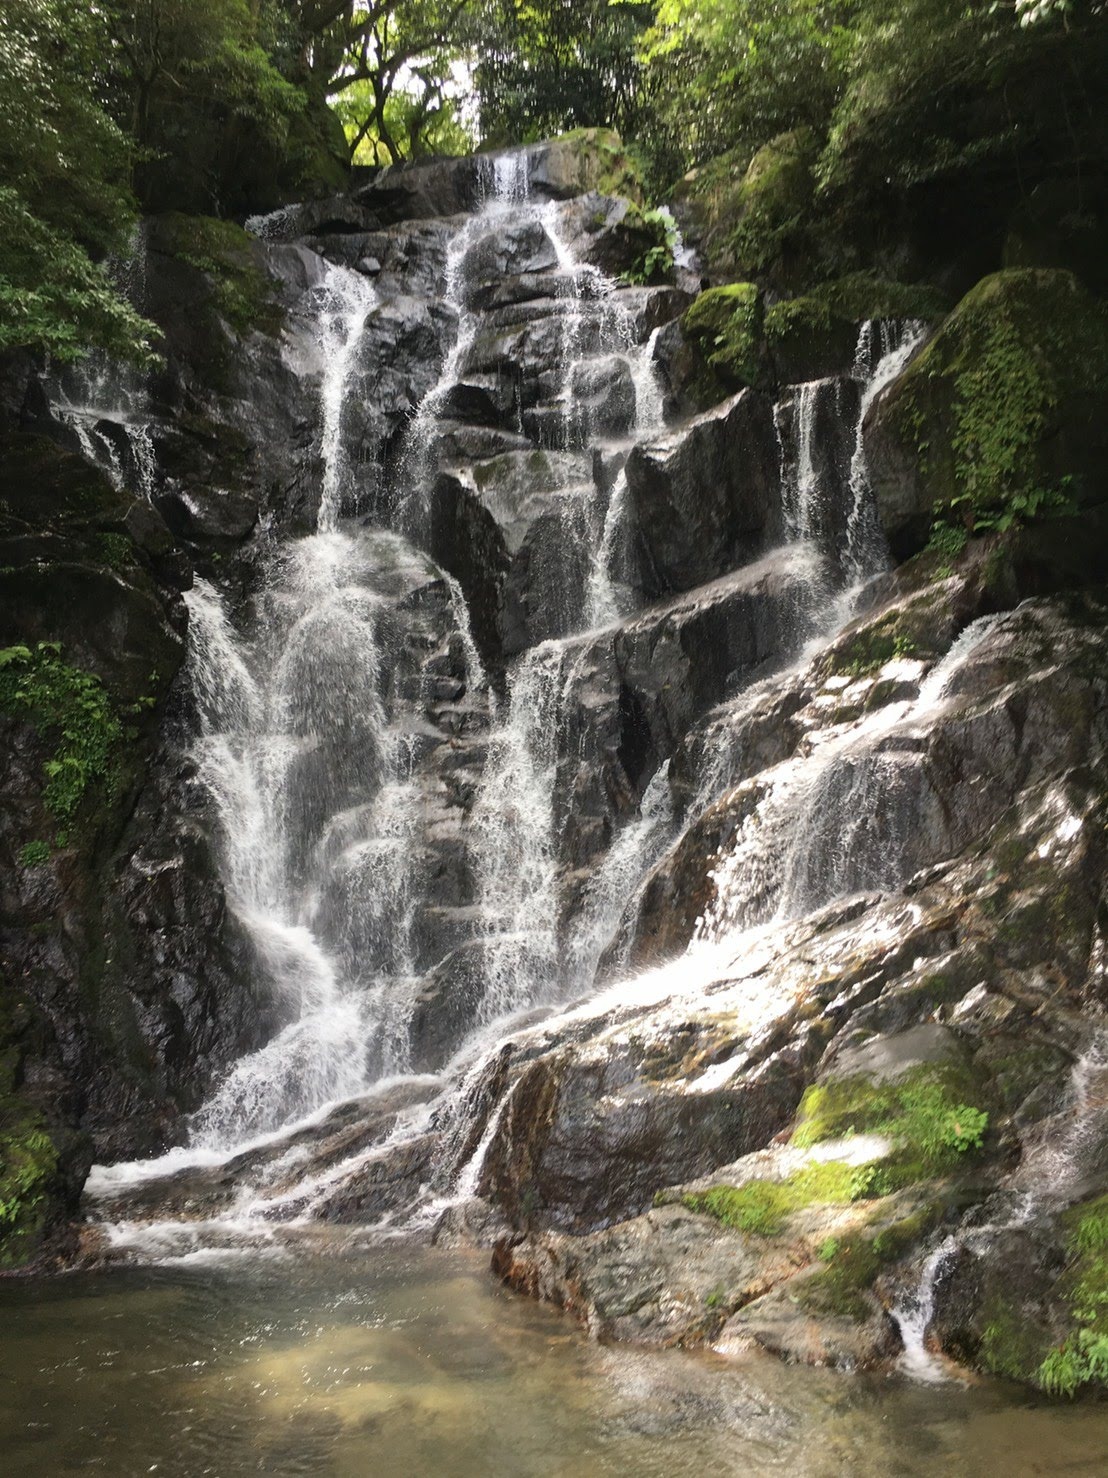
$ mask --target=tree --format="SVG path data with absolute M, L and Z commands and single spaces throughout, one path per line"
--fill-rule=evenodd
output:
M 319 88 L 327 93 L 345 128 L 352 155 L 370 156 L 377 163 L 394 162 L 440 148 L 455 150 L 473 143 L 461 120 L 461 101 L 466 89 L 466 61 L 478 39 L 481 0 L 373 0 L 368 4 L 350 0 L 287 0 L 287 10 L 298 31 L 301 65 Z
M 653 18 L 654 6 L 637 0 L 494 0 L 484 8 L 481 56 L 475 72 L 483 135 L 496 142 L 531 140 L 577 127 L 609 126 L 642 141 L 649 131 L 649 109 L 639 51 L 643 35 Z
M 69 360 L 94 345 L 137 357 L 147 354 L 147 324 L 114 292 L 100 259 L 123 244 L 135 214 L 129 182 L 133 153 L 129 138 L 107 112 L 108 84 L 103 61 L 111 52 L 111 34 L 102 11 L 57 0 L 6 0 L 4 25 L 0 33 L 0 227 L 0 349 L 20 347 L 40 349 Z
M 273 0 L 103 0 L 113 28 L 112 65 L 118 116 L 139 147 L 138 190 L 144 202 L 163 209 L 167 203 L 219 213 L 235 202 L 234 177 L 259 144 L 281 147 L 288 135 L 291 122 L 306 108 L 306 95 L 277 63 L 291 58 L 291 20 Z

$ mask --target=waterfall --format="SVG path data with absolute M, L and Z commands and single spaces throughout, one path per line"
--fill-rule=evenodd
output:
M 342 510 L 342 497 L 348 474 L 347 454 L 343 434 L 343 415 L 350 376 L 355 364 L 360 337 L 365 319 L 374 301 L 374 293 L 368 281 L 360 274 L 329 264 L 325 279 L 312 293 L 320 356 L 323 367 L 320 398 L 322 411 L 320 445 L 323 473 L 319 520 L 320 530 L 334 530 Z
M 358 505 L 355 401 L 369 392 L 363 326 L 393 287 L 330 262 L 302 306 L 315 344 L 320 499 L 316 533 L 263 547 L 258 582 L 244 602 L 200 578 L 186 597 L 190 613 L 189 680 L 197 714 L 193 757 L 229 905 L 254 947 L 256 987 L 278 1014 L 275 1036 L 229 1068 L 191 1120 L 189 1144 L 144 1165 L 99 1168 L 90 1186 L 104 1196 L 133 1181 L 243 1155 L 234 1237 L 324 1213 L 330 1196 L 394 1154 L 429 1153 L 419 1206 L 381 1213 L 409 1226 L 478 1191 L 487 1154 L 516 1091 L 505 1075 L 516 1035 L 535 1044 L 576 1022 L 660 1000 L 694 1001 L 712 976 L 712 951 L 754 947 L 756 929 L 880 877 L 864 830 L 873 790 L 890 779 L 871 765 L 883 735 L 924 716 L 972 645 L 962 642 L 909 703 L 893 704 L 850 732 L 778 768 L 716 872 L 716 897 L 684 958 L 628 981 L 613 943 L 629 905 L 676 835 L 669 760 L 651 747 L 628 761 L 585 842 L 575 832 L 596 704 L 623 712 L 613 645 L 636 616 L 626 458 L 667 431 L 647 299 L 583 259 L 565 205 L 536 196 L 524 152 L 484 163 L 480 208 L 443 226 L 433 259 L 451 331 L 380 471 L 385 488 L 372 513 Z M 483 331 L 506 323 L 553 346 L 508 418 L 480 427 L 489 460 L 521 460 L 519 500 L 542 505 L 529 560 L 553 572 L 544 602 L 503 667 L 486 656 L 484 628 L 469 609 L 464 561 L 448 575 L 428 558 L 440 472 L 457 476 L 479 506 L 478 456 L 459 458 L 451 413 L 467 392 L 503 389 L 478 357 Z M 779 408 L 783 546 L 767 560 L 803 590 L 801 622 L 788 614 L 774 660 L 803 662 L 817 636 L 847 618 L 861 582 L 879 568 L 854 390 L 829 381 L 797 387 Z M 863 330 L 857 369 L 863 411 L 916 343 L 909 330 Z M 488 257 L 517 250 L 534 262 L 499 307 L 489 307 Z M 345 1135 L 344 1104 L 381 1104 L 393 1093 L 400 1105 L 377 1136 Z M 321 1165 L 312 1169 L 297 1126 L 326 1126 L 336 1112 L 343 1127 Z M 822 416 L 855 442 L 850 468 L 823 465 Z M 706 762 L 694 816 L 731 783 L 726 755 Z M 743 1009 L 755 1024 L 782 1006 L 752 980 Z M 260 237 L 286 232 L 288 214 L 248 222 Z M 728 698 L 750 677 L 736 673 Z
M 905 368 L 926 337 L 928 325 L 918 320 L 876 320 L 863 324 L 856 351 L 854 371 L 863 386 L 849 475 L 850 505 L 844 562 L 849 580 L 856 582 L 864 581 L 883 557 L 884 545 L 869 480 L 864 445 L 864 424 L 870 408 L 878 396 Z
M 834 730 L 812 751 L 802 750 L 761 778 L 762 792 L 739 826 L 730 850 L 714 869 L 715 897 L 698 924 L 697 939 L 715 943 L 743 929 L 788 920 L 849 893 L 891 887 L 900 879 L 904 838 L 913 828 L 916 791 L 905 788 L 901 805 L 897 752 L 885 747 L 894 732 L 922 724 L 944 700 L 950 681 L 999 619 L 990 615 L 971 624 L 920 685 L 916 698 L 886 704 L 857 724 Z M 905 762 L 917 774 L 917 757 L 910 749 Z

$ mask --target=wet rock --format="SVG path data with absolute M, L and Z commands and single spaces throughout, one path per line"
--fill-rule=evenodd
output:
M 488 1151 L 479 1191 L 517 1226 L 558 1228 L 583 1233 L 632 1215 L 650 1205 L 657 1190 L 683 1171 L 695 1173 L 765 1142 L 796 1106 L 797 1088 L 788 1063 L 775 1061 L 743 1083 L 691 1096 L 651 1079 L 649 1057 L 636 1064 L 634 1047 L 595 1059 L 566 1053 L 534 1063 L 521 1076 Z
M 1069 547 L 1055 562 L 1055 574 L 1074 582 L 1097 577 L 1104 558 L 1105 397 L 1108 393 L 1108 316 L 1069 273 L 1057 271 L 1007 270 L 983 279 L 960 303 L 925 350 L 871 407 L 865 428 L 866 450 L 883 524 L 895 555 L 903 558 L 924 546 L 934 517 L 951 522 L 956 500 L 988 528 L 1010 511 L 1031 516 L 1061 507 L 1062 492 L 1084 515 L 1082 523 L 1044 529 L 1051 549 Z
M 754 392 L 744 391 L 723 405 L 694 419 L 686 428 L 648 446 L 633 449 L 626 468 L 629 501 L 635 523 L 635 544 L 640 564 L 642 588 L 649 599 L 691 589 L 754 557 L 763 547 L 772 522 L 777 478 L 777 450 L 770 405 Z

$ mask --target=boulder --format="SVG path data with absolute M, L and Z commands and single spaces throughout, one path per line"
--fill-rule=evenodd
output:
M 1069 577 L 1099 578 L 1105 568 L 1108 489 L 1108 312 L 1068 272 L 1009 268 L 984 279 L 968 293 L 925 349 L 870 408 L 865 428 L 866 454 L 881 518 L 894 554 L 902 558 L 924 546 L 933 527 L 950 530 L 949 537 L 1034 523 L 1037 536 L 1070 549 L 1062 562 Z
M 634 448 L 626 464 L 627 487 L 642 589 L 649 599 L 692 589 L 755 557 L 764 546 L 772 528 L 778 484 L 778 451 L 770 402 L 748 389 L 656 442 Z

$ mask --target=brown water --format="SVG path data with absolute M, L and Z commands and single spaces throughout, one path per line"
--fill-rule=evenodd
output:
M 1098 1474 L 1108 1472 L 1108 1406 L 1054 1407 L 997 1384 L 928 1386 L 784 1366 L 762 1354 L 729 1361 L 710 1355 L 592 1346 L 564 1317 L 503 1292 L 486 1273 L 487 1259 L 402 1248 L 358 1252 L 256 1255 L 237 1262 L 0 1284 L 0 1473 L 45 1478 L 74 1473 L 187 1475 L 312 1474 L 313 1478 L 532 1475 L 666 1478 L 783 1471 L 795 1474 Z

